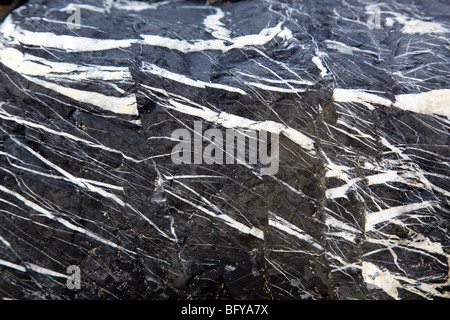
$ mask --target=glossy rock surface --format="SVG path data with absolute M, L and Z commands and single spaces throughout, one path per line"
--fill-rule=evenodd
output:
M 206 298 L 245 299 L 434 299 L 450 297 L 449 188 L 449 129 L 450 106 L 449 63 L 450 5 L 444 1 L 391 1 L 374 6 L 368 1 L 244 1 L 208 4 L 202 1 L 173 1 L 149 2 L 84 0 L 77 2 L 32 0 L 15 10 L 0 26 L 0 297 L 6 299 L 198 299 Z M 173 131 L 180 128 L 192 129 L 195 121 L 201 121 L 203 129 L 253 129 L 279 133 L 279 171 L 274 175 L 262 175 L 257 164 L 174 164 L 170 155 L 177 142 L 170 139 Z M 72 290 L 66 286 L 70 265 L 78 266 L 81 272 L 81 290 Z

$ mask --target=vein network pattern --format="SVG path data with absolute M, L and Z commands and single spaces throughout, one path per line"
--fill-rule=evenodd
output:
M 0 297 L 4 299 L 190 299 L 211 298 L 257 299 L 433 299 L 450 297 L 449 180 L 450 77 L 449 63 L 450 5 L 444 1 L 386 1 L 373 6 L 371 1 L 244 1 L 208 4 L 204 1 L 168 1 L 152 2 L 80 0 L 75 2 L 31 0 L 11 13 L 0 26 Z M 177 142 L 170 136 L 175 129 L 184 128 L 191 132 L 195 121 L 202 121 L 203 129 L 246 129 L 279 134 L 279 171 L 274 175 L 261 175 L 261 166 L 244 164 L 173 164 L 170 153 Z M 67 288 L 68 266 L 78 266 L 81 273 L 81 290 Z

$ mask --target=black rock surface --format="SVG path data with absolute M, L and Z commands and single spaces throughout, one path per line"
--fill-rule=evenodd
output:
M 450 5 L 444 1 L 389 1 L 375 5 L 369 1 L 241 1 L 235 2 L 177 1 L 146 2 L 81 0 L 77 2 L 30 0 L 7 16 L 0 29 L 0 299 L 428 299 L 449 298 L 450 245 L 449 240 L 449 142 L 450 112 L 449 63 Z M 178 142 L 170 138 L 175 129 L 193 130 L 196 122 L 205 130 L 217 129 L 225 136 L 227 129 L 244 129 L 279 134 L 279 170 L 274 174 L 262 175 L 263 163 L 225 164 L 175 164 L 170 155 Z M 69 265 L 79 267 L 82 287 L 76 291 L 67 286 Z

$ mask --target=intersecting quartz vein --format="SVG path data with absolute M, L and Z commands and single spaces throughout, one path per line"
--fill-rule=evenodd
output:
M 90 191 L 98 194 L 115 202 L 120 206 L 129 208 L 135 212 L 147 222 L 160 234 L 164 237 L 172 241 L 176 241 L 166 234 L 155 224 L 147 217 L 137 210 L 128 204 L 127 204 L 117 196 L 101 188 L 90 183 L 85 180 L 78 178 L 74 176 L 65 170 L 52 163 L 34 151 L 30 148 L 19 141 L 12 137 L 11 138 L 14 142 L 32 154 L 44 163 L 54 169 L 60 173 L 68 179 L 74 184 L 82 188 L 84 188 Z
M 246 1 L 207 4 L 180 0 L 152 2 L 84 0 L 80 2 L 31 0 L 8 16 L 0 27 L 0 76 L 3 86 L 0 90 L 0 265 L 5 272 L 0 277 L 1 295 L 14 299 L 18 292 L 27 297 L 70 297 L 58 288 L 67 264 L 80 264 L 87 280 L 79 296 L 97 298 L 221 298 L 358 299 L 449 298 L 448 190 L 449 156 L 448 22 L 444 14 L 449 5 L 437 1 L 411 4 L 395 1 L 374 5 L 369 0 L 350 0 L 338 4 L 325 0 L 316 2 Z M 249 129 L 280 134 L 280 170 L 275 176 L 263 177 L 255 166 L 239 162 L 235 165 L 176 165 L 170 161 L 173 129 L 191 127 L 193 120 L 223 129 Z M 81 21 L 66 21 L 73 10 L 81 12 Z M 371 28 L 370 19 L 378 24 Z

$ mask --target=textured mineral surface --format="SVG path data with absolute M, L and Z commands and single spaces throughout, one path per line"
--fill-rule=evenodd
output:
M 438 299 L 450 297 L 449 181 L 450 53 L 450 3 L 436 0 L 400 0 L 377 3 L 361 0 L 333 1 L 160 1 L 30 0 L 13 11 L 0 25 L 0 299 Z M 220 162 L 228 154 L 226 133 L 248 134 L 243 156 L 257 155 L 257 161 Z M 174 132 L 192 135 L 192 153 L 174 151 L 182 140 Z M 261 149 L 265 141 L 276 171 L 264 174 L 268 165 L 254 147 Z M 174 162 L 174 154 L 182 154 L 192 161 Z

